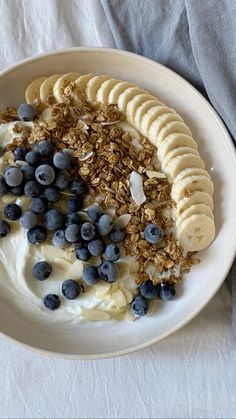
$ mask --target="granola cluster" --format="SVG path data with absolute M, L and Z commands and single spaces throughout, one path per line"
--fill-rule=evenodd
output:
M 95 200 L 105 208 L 114 208 L 117 215 L 131 214 L 131 219 L 125 230 L 126 236 L 124 243 L 126 253 L 135 257 L 139 263 L 139 269 L 136 281 L 137 285 L 150 278 L 154 284 L 168 282 L 176 283 L 180 277 L 180 273 L 189 271 L 192 264 L 198 263 L 197 259 L 192 258 L 192 254 L 185 254 L 175 240 L 171 208 L 175 205 L 170 196 L 170 185 L 164 176 L 149 177 L 147 172 L 159 170 L 159 164 L 156 157 L 156 148 L 146 139 L 141 137 L 138 147 L 134 144 L 132 135 L 118 124 L 123 119 L 116 106 L 97 104 L 92 105 L 86 102 L 82 96 L 74 103 L 69 98 L 70 90 L 64 103 L 51 105 L 50 115 L 45 121 L 39 120 L 34 121 L 32 128 L 16 124 L 14 128 L 15 132 L 21 133 L 21 137 L 14 140 L 7 148 L 14 149 L 18 144 L 34 143 L 45 138 L 51 141 L 57 149 L 69 148 L 73 150 L 74 165 L 73 166 L 72 175 L 80 175 L 86 182 L 89 187 L 89 195 L 91 202 Z M 140 206 L 137 206 L 131 196 L 129 179 L 132 171 L 141 174 L 143 179 L 143 190 L 147 200 Z M 148 243 L 144 238 L 143 233 L 145 226 L 150 222 L 161 226 L 164 232 L 164 240 L 156 245 Z M 18 120 L 14 109 L 8 109 L 6 113 L 2 116 L 2 120 L 6 122 Z M 170 275 L 164 275 L 169 269 Z M 180 268 L 176 274 L 176 266 Z

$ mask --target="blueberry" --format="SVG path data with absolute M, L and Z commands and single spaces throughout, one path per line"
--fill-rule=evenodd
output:
M 88 245 L 88 249 L 91 254 L 91 255 L 96 256 L 101 256 L 103 254 L 104 250 L 104 245 L 102 240 L 100 239 L 94 239 L 90 241 L 89 241 Z
M 12 221 L 14 221 L 20 218 L 22 214 L 22 210 L 20 206 L 14 203 L 9 203 L 11 204 L 7 204 L 4 209 L 4 216 L 8 219 Z
M 70 225 L 71 224 L 78 224 L 80 223 L 80 219 L 78 214 L 75 212 L 69 212 L 66 216 L 66 226 Z
M 44 261 L 39 261 L 41 262 L 36 263 L 33 268 L 32 271 L 33 277 L 37 280 L 42 281 L 48 278 L 52 272 L 52 268 L 50 264 L 48 262 Z
M 153 244 L 155 244 L 159 242 L 163 239 L 163 231 L 161 227 L 156 225 L 157 224 L 150 224 L 146 226 L 144 230 L 144 239 Z
M 47 202 L 44 198 L 38 197 L 32 199 L 31 208 L 32 211 L 37 214 L 42 214 L 47 210 L 48 206 Z
M 16 167 L 12 166 L 5 171 L 4 176 L 7 185 L 14 187 L 20 185 L 23 179 L 23 175 L 20 169 Z
M 111 232 L 113 225 L 113 221 L 111 216 L 107 214 L 103 214 L 99 219 L 97 223 L 97 226 L 99 234 L 103 236 L 107 235 Z
M 125 234 L 123 230 L 117 229 L 118 230 L 113 229 L 109 234 L 109 239 L 115 243 L 120 242 L 124 240 Z
M 30 104 L 26 103 L 24 103 L 20 105 L 17 110 L 17 114 L 20 119 L 20 120 L 27 121 L 33 121 L 37 115 L 37 112 L 34 106 Z
M 41 161 L 41 157 L 39 153 L 35 151 L 29 151 L 26 155 L 25 157 L 25 161 L 29 164 L 35 166 L 37 166 Z
M 6 221 L 2 220 L 0 220 L 0 236 L 1 238 L 6 236 L 10 231 L 10 226 Z
M 53 294 L 49 294 L 45 296 L 43 301 L 46 308 L 53 311 L 59 308 L 60 304 L 60 299 L 57 295 Z
M 43 195 L 49 203 L 50 202 L 55 203 L 59 201 L 61 197 L 60 193 L 57 188 L 56 188 L 52 186 L 47 188 L 44 191 L 44 195 Z
M 7 191 L 7 185 L 3 176 L 1 174 L 0 177 L 0 196 L 3 196 Z
M 71 168 L 71 157 L 69 153 L 63 150 L 64 151 L 57 152 L 54 154 L 53 159 L 53 163 L 55 167 L 62 170 L 66 170 Z
M 32 198 L 39 197 L 39 196 L 42 192 L 42 186 L 35 181 L 33 180 L 31 180 L 27 182 L 24 187 L 24 194 L 28 197 Z
M 21 185 L 13 187 L 12 189 L 11 187 L 10 193 L 14 196 L 20 196 L 24 195 L 24 186 L 22 183 Z
M 67 188 L 68 188 L 70 182 L 69 178 L 66 175 L 60 174 L 56 177 L 55 181 L 55 185 L 59 190 L 63 190 Z
M 148 310 L 148 302 L 144 297 L 139 295 L 140 296 L 135 297 L 132 302 L 131 305 L 131 310 L 135 317 L 140 317 L 146 315 Z
M 20 147 L 17 147 L 14 151 L 15 160 L 19 160 L 24 161 L 25 159 L 26 153 L 28 152 L 27 148 L 19 146 Z
M 172 300 L 176 293 L 175 287 L 173 284 L 169 283 L 164 283 L 159 285 L 158 286 L 158 292 L 160 297 L 163 301 L 167 301 Z
M 91 206 L 87 209 L 87 213 L 90 219 L 94 222 L 98 221 L 99 217 L 104 214 L 103 213 L 103 212 L 99 205 L 95 204 Z
M 105 255 L 107 259 L 113 261 L 118 261 L 116 260 L 120 259 L 120 251 L 119 247 L 114 244 L 110 244 L 106 247 L 105 251 Z
M 72 300 L 78 297 L 80 293 L 81 289 L 79 284 L 74 280 L 72 279 L 67 279 L 69 280 L 65 280 L 62 285 L 62 293 L 66 299 Z
M 52 144 L 49 141 L 45 140 L 41 140 L 36 146 L 36 150 L 43 158 L 47 158 L 51 157 L 54 149 Z
M 154 286 L 151 280 L 148 280 L 144 282 L 140 285 L 140 292 L 141 296 L 142 296 L 148 299 L 153 299 L 153 298 L 157 297 L 158 291 L 158 290 L 157 286 Z
M 100 277 L 98 271 L 98 269 L 94 266 L 90 265 L 85 267 L 84 268 L 82 275 L 83 281 L 88 285 L 93 285 L 97 283 L 99 281 Z
M 106 260 L 105 262 L 104 260 L 98 268 L 98 271 L 101 278 L 105 281 L 109 283 L 115 282 L 118 278 L 118 270 L 116 265 L 111 261 Z
M 55 172 L 53 168 L 49 165 L 45 164 L 38 166 L 35 172 L 35 177 L 38 182 L 39 183 L 45 186 L 52 184 L 55 178 Z
M 59 210 L 55 209 L 49 209 L 44 215 L 44 222 L 47 229 L 51 231 L 54 231 L 62 228 L 64 224 L 64 215 Z
M 86 193 L 88 190 L 86 183 L 81 179 L 79 178 L 72 180 L 71 185 L 71 192 L 76 195 L 80 195 Z
M 38 222 L 37 216 L 36 214 L 30 211 L 28 211 L 24 213 L 21 218 L 20 221 L 21 226 L 25 229 L 29 229 L 37 225 L 37 220 Z
M 68 245 L 68 241 L 66 239 L 65 235 L 65 231 L 61 229 L 56 231 L 55 231 L 52 238 L 52 242 L 54 246 L 60 248 L 64 248 Z
M 83 201 L 82 201 L 81 197 L 77 196 L 71 196 L 68 200 L 68 210 L 72 212 L 75 212 L 81 210 L 83 205 Z
M 47 232 L 45 228 L 45 227 L 37 225 L 36 226 L 28 230 L 27 235 L 27 237 L 30 243 L 38 245 L 46 241 L 47 237 Z
M 21 172 L 22 170 L 23 176 L 25 181 L 34 180 L 35 178 L 35 169 L 34 167 L 29 165 L 30 164 L 26 164 L 21 167 Z
M 84 240 L 89 241 L 93 239 L 95 237 L 96 233 L 95 228 L 92 224 L 88 222 L 84 222 L 81 227 L 81 236 Z
M 5 175 L 6 171 L 12 167 L 14 166 L 8 165 L 6 166 L 5 166 L 3 171 L 3 175 Z
M 78 241 L 80 237 L 80 226 L 76 224 L 71 224 L 66 228 L 65 233 L 66 240 L 72 243 Z
M 92 256 L 91 255 L 89 251 L 86 247 L 82 247 L 76 250 L 76 257 L 80 260 L 85 261 L 90 260 L 88 259 Z

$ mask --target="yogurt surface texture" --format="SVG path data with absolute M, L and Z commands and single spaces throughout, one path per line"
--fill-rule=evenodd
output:
M 118 263 L 120 274 L 120 279 L 114 284 L 110 284 L 100 281 L 96 286 L 88 287 L 76 300 L 68 300 L 61 297 L 61 305 L 59 309 L 50 314 L 44 306 L 42 299 L 46 294 L 61 294 L 61 287 L 64 280 L 69 279 L 80 279 L 83 269 L 83 263 L 76 258 L 74 253 L 69 250 L 58 249 L 51 244 L 46 242 L 37 246 L 30 244 L 26 236 L 26 231 L 20 226 L 18 222 L 11 222 L 11 231 L 9 235 L 1 239 L 0 254 L 0 290 L 2 298 L 13 301 L 19 308 L 34 316 L 40 321 L 68 321 L 72 322 L 85 321 L 85 316 L 89 317 L 89 311 L 85 315 L 81 315 L 84 309 L 90 311 L 93 318 L 93 309 L 104 310 L 112 312 L 115 305 L 114 301 L 111 297 L 111 293 L 116 293 L 121 289 L 125 290 L 130 299 L 137 288 L 134 282 L 136 265 L 134 258 L 126 256 L 120 259 Z M 43 260 L 47 260 L 52 266 L 52 273 L 49 279 L 44 281 L 38 281 L 33 278 L 32 271 L 34 264 Z M 13 133 L 14 122 L 0 124 L 0 145 L 4 147 L 20 134 Z M 5 204 L 14 201 L 25 209 L 29 203 L 26 197 L 14 197 L 9 194 L 0 199 L 0 208 L 2 212 Z M 3 168 L 6 164 L 4 157 L 0 157 L 0 167 Z M 101 259 L 94 257 L 94 263 L 98 265 Z M 109 313 L 105 313 L 104 320 L 109 319 Z M 124 315 L 124 310 L 121 310 L 121 315 Z M 25 123 L 29 125 L 32 123 Z

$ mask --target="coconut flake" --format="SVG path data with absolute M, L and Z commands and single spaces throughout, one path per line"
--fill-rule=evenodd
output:
M 100 122 L 101 127 L 102 126 L 118 124 L 120 122 L 118 119 L 117 121 L 109 122 Z
M 82 156 L 80 157 L 79 158 L 80 161 L 84 161 L 91 157 L 93 155 L 93 151 L 90 151 L 86 153 Z
M 131 219 L 131 214 L 125 214 L 120 216 L 115 219 L 114 224 L 113 224 L 116 229 L 120 228 L 121 229 L 125 228 L 129 223 Z
M 143 190 L 143 180 L 141 175 L 135 171 L 132 171 L 130 177 L 130 189 L 131 195 L 136 204 L 137 205 L 139 206 L 146 201 L 146 197 Z
M 166 178 L 166 175 L 164 173 L 156 171 L 146 171 L 146 173 L 148 177 L 148 178 L 152 179 L 150 178 Z
M 84 121 L 81 117 L 80 118 L 77 122 L 78 129 L 79 128 L 81 128 L 83 130 L 88 130 L 89 128 L 89 127 Z

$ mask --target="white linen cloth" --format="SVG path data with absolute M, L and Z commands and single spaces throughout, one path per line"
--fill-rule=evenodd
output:
M 225 283 L 218 293 L 203 311 L 189 324 L 180 331 L 150 349 L 125 357 L 99 361 L 72 361 L 49 358 L 29 351 L 12 343 L 4 337 L 0 337 L 0 418 L 236 418 L 236 356 L 231 330 L 231 295 Z M 0 0 L 0 38 L 1 42 L 0 55 L 0 69 L 4 68 L 23 58 L 43 52 L 63 48 L 88 45 L 110 47 L 117 47 L 114 30 L 106 16 L 108 2 L 96 0 Z M 159 7 L 164 5 L 155 0 L 147 0 Z M 182 0 L 174 1 L 182 7 Z M 129 0 L 133 7 L 136 0 Z M 118 4 L 116 0 L 112 0 L 112 5 Z M 190 0 L 187 7 L 191 6 Z

